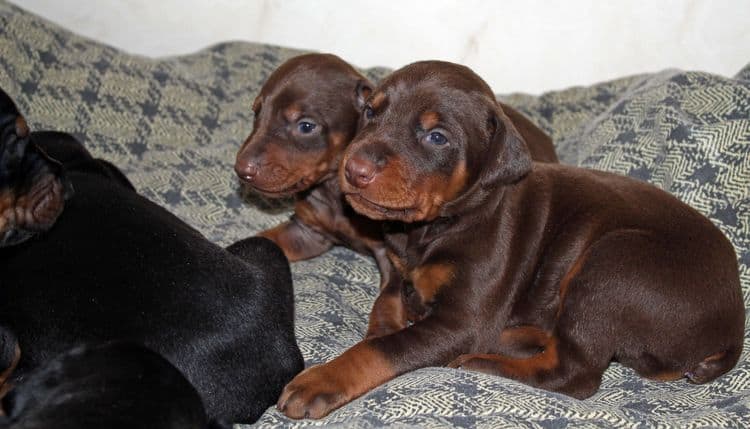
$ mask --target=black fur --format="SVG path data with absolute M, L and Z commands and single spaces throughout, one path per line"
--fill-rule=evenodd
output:
M 67 134 L 46 132 L 31 134 L 33 144 L 61 162 L 76 192 L 50 230 L 18 245 L 0 248 L 0 324 L 16 334 L 23 356 L 10 381 L 22 383 L 30 372 L 74 344 L 115 340 L 133 340 L 159 353 L 183 372 L 203 398 L 209 417 L 234 422 L 253 422 L 277 399 L 283 385 L 302 369 L 303 363 L 293 332 L 293 296 L 289 265 L 280 249 L 268 239 L 259 238 L 244 246 L 241 259 L 205 239 L 202 235 L 173 215 L 135 192 L 123 174 L 110 163 L 92 158 L 80 143 Z
M 137 344 L 125 342 L 112 342 L 107 344 L 79 346 L 57 357 L 32 373 L 24 383 L 17 387 L 3 399 L 3 407 L 7 414 L 4 418 L 0 417 L 0 429 L 132 429 L 136 428 L 165 429 L 204 429 L 208 427 L 208 420 L 200 397 L 196 391 L 178 370 L 158 354 Z M 222 427 L 217 423 L 212 427 Z

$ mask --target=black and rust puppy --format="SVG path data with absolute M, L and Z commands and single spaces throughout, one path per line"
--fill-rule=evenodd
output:
M 508 377 L 538 387 L 584 399 L 596 392 L 609 362 L 616 360 L 650 379 L 672 380 L 684 377 L 695 383 L 706 383 L 732 369 L 741 354 L 745 316 L 735 252 L 728 239 L 706 218 L 671 195 L 648 184 L 613 174 L 554 164 L 532 163 L 522 138 L 480 78 L 465 67 L 443 62 L 421 62 L 405 67 L 387 78 L 369 98 L 360 132 L 344 154 L 341 172 L 342 190 L 355 210 L 372 218 L 405 222 L 403 228 L 386 233 L 389 255 L 401 276 L 401 281 L 385 287 L 381 295 L 393 288 L 401 299 L 377 300 L 374 310 L 391 317 L 392 332 L 360 342 L 329 363 L 307 369 L 286 386 L 277 406 L 290 417 L 319 417 L 397 375 L 424 366 L 449 365 Z
M 3 400 L 4 417 L 0 417 L 0 428 L 15 429 L 131 429 L 135 428 L 164 429 L 204 429 L 210 426 L 200 397 L 194 388 L 180 372 L 160 355 L 137 344 L 125 342 L 112 342 L 99 345 L 79 346 L 51 360 L 29 375 L 23 383 L 12 390 Z M 211 428 L 224 427 L 215 423 Z
M 64 208 L 65 198 L 70 195 L 71 189 L 64 177 L 60 163 L 51 159 L 39 148 L 30 142 L 28 126 L 11 99 L 4 91 L 0 90 L 0 247 L 20 243 L 35 234 L 46 230 L 52 225 Z
M 272 73 L 253 103 L 254 121 L 253 130 L 240 149 L 236 158 L 235 170 L 240 179 L 262 195 L 273 198 L 296 196 L 295 213 L 288 222 L 258 234 L 272 240 L 282 248 L 291 262 L 317 256 L 335 245 L 344 245 L 359 252 L 374 255 L 381 273 L 381 284 L 387 284 L 391 269 L 383 246 L 381 224 L 356 213 L 345 202 L 339 186 L 338 170 L 342 154 L 356 134 L 359 118 L 367 97 L 371 92 L 372 84 L 349 64 L 338 57 L 328 54 L 307 54 L 290 59 Z M 538 161 L 558 162 L 550 137 L 520 113 L 508 106 L 503 106 L 528 143 L 534 159 Z
M 40 150 L 62 163 L 74 191 L 52 228 L 19 244 L 0 248 L 0 325 L 8 331 L 7 338 L 17 337 L 22 356 L 9 380 L 14 384 L 24 380 L 30 371 L 77 343 L 121 339 L 137 341 L 162 355 L 183 372 L 203 398 L 210 417 L 230 422 L 252 422 L 276 399 L 283 385 L 304 366 L 294 335 L 292 283 L 288 262 L 279 248 L 266 238 L 255 238 L 232 248 L 242 259 L 208 241 L 201 234 L 159 206 L 140 196 L 117 168 L 104 161 L 93 158 L 79 142 L 67 134 L 51 132 L 25 134 L 15 131 L 3 134 L 3 146 L 18 158 L 18 139 L 30 139 L 25 150 Z M 6 367 L 12 366 L 16 344 L 11 340 L 4 341 L 2 354 Z M 7 183 L 26 183 L 46 176 L 37 174 L 31 178 L 12 178 Z M 25 172 L 16 169 L 2 172 L 6 177 Z M 17 112 L 4 111 L 4 117 Z

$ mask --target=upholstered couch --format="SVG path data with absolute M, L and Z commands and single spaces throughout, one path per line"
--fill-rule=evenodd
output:
M 0 86 L 17 100 L 33 129 L 58 129 L 77 135 L 95 155 L 108 159 L 123 169 L 143 195 L 164 206 L 223 246 L 283 221 L 290 213 L 290 204 L 243 194 L 232 170 L 235 151 L 251 129 L 251 103 L 261 84 L 276 66 L 299 51 L 249 43 L 223 43 L 190 55 L 154 60 L 130 55 L 75 35 L 0 0 Z M 500 97 L 524 112 L 554 137 L 562 162 L 626 174 L 658 185 L 704 213 L 730 238 L 737 252 L 746 304 L 750 302 L 750 65 L 731 78 L 693 71 L 672 70 L 627 77 L 587 87 L 577 87 L 535 96 L 515 94 Z M 608 427 L 675 426 L 736 427 L 750 425 L 750 361 L 747 349 L 736 368 L 713 383 L 698 386 L 682 381 L 664 383 L 645 380 L 616 363 L 612 364 L 597 395 L 583 401 L 539 390 L 501 378 L 445 368 L 426 368 L 397 378 L 336 411 L 321 421 L 292 421 L 270 408 L 257 424 L 262 427 L 311 425 L 350 427 L 408 426 L 453 427 L 548 427 L 577 426 Z M 328 361 L 361 338 L 366 328 L 367 314 L 377 292 L 378 273 L 371 259 L 342 248 L 335 248 L 321 257 L 292 265 L 296 292 L 296 334 L 308 365 Z M 376 81 L 388 71 L 383 69 L 363 70 Z

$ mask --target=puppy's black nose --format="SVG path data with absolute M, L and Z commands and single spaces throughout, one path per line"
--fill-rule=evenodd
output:
M 375 164 L 371 162 L 355 156 L 347 161 L 345 168 L 345 176 L 348 182 L 352 185 L 359 188 L 365 188 L 372 182 L 375 176 L 376 170 Z
M 235 173 L 239 176 L 241 180 L 248 182 L 252 182 L 258 174 L 258 169 L 257 164 L 250 162 L 237 162 L 235 165 Z

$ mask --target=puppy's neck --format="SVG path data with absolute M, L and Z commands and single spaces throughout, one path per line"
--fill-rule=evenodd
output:
M 441 211 L 441 215 L 429 222 L 420 222 L 405 224 L 404 230 L 409 236 L 409 245 L 418 243 L 425 244 L 452 241 L 449 237 L 458 237 L 460 241 L 465 241 L 467 237 L 472 237 L 475 231 L 482 230 L 482 226 L 493 222 L 498 222 L 498 216 L 503 216 L 503 208 L 513 196 L 516 191 L 514 184 L 507 186 L 500 186 L 489 189 L 485 188 L 480 191 L 462 195 L 461 200 L 453 200 L 450 206 Z
M 476 214 L 483 213 L 494 212 L 497 207 L 501 202 L 508 191 L 513 189 L 513 185 L 495 184 L 491 186 L 484 185 L 479 181 L 474 183 L 464 192 L 455 199 L 444 204 L 440 211 L 439 217 L 448 218 L 476 218 Z

